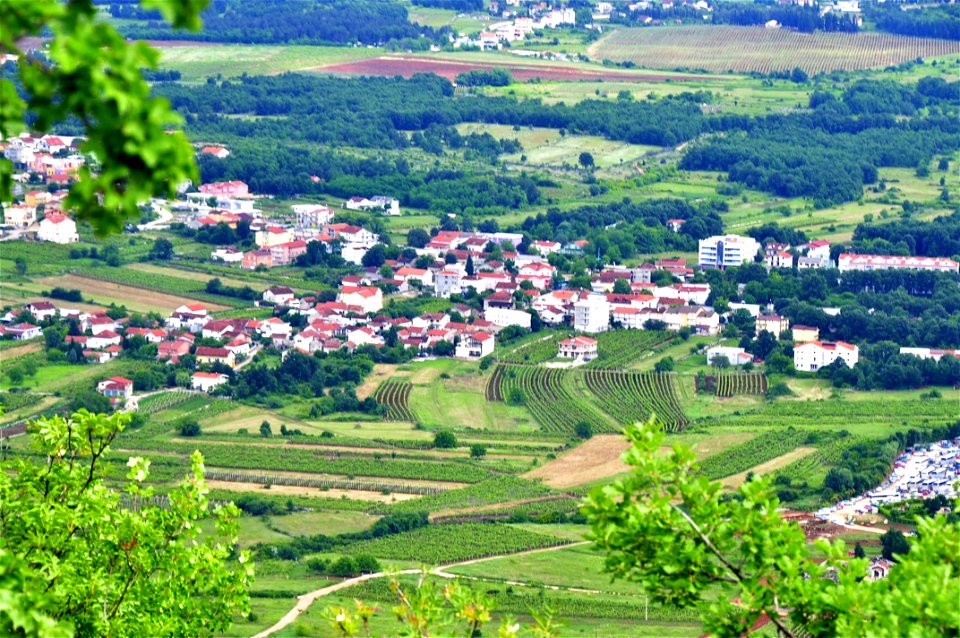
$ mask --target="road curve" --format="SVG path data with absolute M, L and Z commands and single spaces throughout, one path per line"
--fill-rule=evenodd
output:
M 256 634 L 251 638 L 266 638 L 290 625 L 318 599 L 369 580 L 402 575 L 422 574 L 423 569 L 408 569 L 394 572 L 380 572 L 358 576 L 350 579 L 312 591 L 297 597 L 297 601 L 294 607 L 272 626 Z M 591 543 L 588 541 L 567 543 L 560 545 L 508 554 L 502 554 L 452 563 L 429 570 L 430 574 L 438 577 L 451 579 L 459 576 L 444 571 L 452 568 L 474 564 L 508 556 L 519 556 L 553 551 Z M 524 583 L 511 583 L 517 585 L 524 585 Z

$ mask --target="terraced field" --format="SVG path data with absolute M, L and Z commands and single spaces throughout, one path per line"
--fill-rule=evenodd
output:
M 595 399 L 599 407 L 612 416 L 623 425 L 645 421 L 653 414 L 663 422 L 668 431 L 682 431 L 688 423 L 679 402 L 674 375 L 654 372 L 643 373 L 602 369 L 583 371 L 586 386 Z
M 409 406 L 409 397 L 414 385 L 410 381 L 393 379 L 388 379 L 379 386 L 373 397 L 377 402 L 387 407 L 388 411 L 385 418 L 390 421 L 417 422 L 416 416 Z

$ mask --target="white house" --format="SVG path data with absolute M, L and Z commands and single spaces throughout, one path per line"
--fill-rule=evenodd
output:
M 209 392 L 215 388 L 228 382 L 230 377 L 223 373 L 201 372 L 195 372 L 191 377 L 191 385 L 192 389 L 204 392 Z
M 358 196 L 354 196 L 344 202 L 344 207 L 351 210 L 381 210 L 386 214 L 392 216 L 400 215 L 399 201 L 395 198 L 384 196 L 376 196 L 369 198 Z
M 263 301 L 277 305 L 281 305 L 289 302 L 295 299 L 296 295 L 293 289 L 285 286 L 274 286 L 263 292 L 262 297 Z
M 838 359 L 842 359 L 849 368 L 856 365 L 859 359 L 859 348 L 855 345 L 843 342 L 828 342 L 814 341 L 794 346 L 794 366 L 799 371 L 812 372 L 830 365 Z
M 489 355 L 493 353 L 495 344 L 495 339 L 492 334 L 481 332 L 478 333 L 461 336 L 455 350 L 455 356 L 459 358 L 481 358 Z
M 46 241 L 61 244 L 74 243 L 79 241 L 76 224 L 74 220 L 64 214 L 56 212 L 51 212 L 46 215 L 39 225 L 39 230 L 37 234 L 37 238 L 42 241 Z
M 532 315 L 524 311 L 497 307 L 491 307 L 484 311 L 484 319 L 499 327 L 504 327 L 516 325 L 529 330 L 531 326 Z
M 334 211 L 330 207 L 319 205 L 293 205 L 292 208 L 297 217 L 297 226 L 301 228 L 318 229 L 331 222 L 334 216 Z
M 715 346 L 706 350 L 706 359 L 708 365 L 714 365 L 716 357 L 725 357 L 729 364 L 733 366 L 740 366 L 752 361 L 752 356 L 745 352 L 744 348 L 734 347 Z
M 718 268 L 722 269 L 737 266 L 753 261 L 760 249 L 760 244 L 753 238 L 730 234 L 722 236 L 713 236 L 699 241 L 699 253 L 698 262 L 701 268 Z
M 377 312 L 383 308 L 383 294 L 381 289 L 376 287 L 358 286 L 343 286 L 338 294 L 337 301 L 347 305 L 361 308 L 365 314 L 369 314 Z
M 592 333 L 603 332 L 609 329 L 610 321 L 610 305 L 605 296 L 596 294 L 592 294 L 582 298 L 574 304 L 574 328 L 578 331 Z
M 569 358 L 589 360 L 598 357 L 598 344 L 597 340 L 589 337 L 582 336 L 578 336 L 562 340 L 559 344 L 559 356 L 563 358 Z
M 232 264 L 241 264 L 243 261 L 243 252 L 231 246 L 232 247 L 222 247 L 211 252 L 211 260 L 217 260 Z
M 766 331 L 779 338 L 780 334 L 789 330 L 790 326 L 789 319 L 778 315 L 758 315 L 756 322 L 756 335 L 759 336 L 761 332 Z
M 28 227 L 36 221 L 36 208 L 27 206 L 8 206 L 3 209 L 4 223 L 18 227 Z

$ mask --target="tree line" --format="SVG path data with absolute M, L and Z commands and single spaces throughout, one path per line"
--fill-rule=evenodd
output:
M 888 5 L 870 3 L 865 6 L 865 13 L 874 23 L 878 30 L 910 36 L 917 36 L 960 40 L 960 5 L 944 5 L 932 7 L 913 7 L 905 11 L 899 3 Z
M 147 21 L 142 24 L 125 25 L 119 29 L 127 38 L 164 40 L 177 39 L 252 44 L 279 44 L 340 45 L 349 44 L 380 45 L 393 41 L 402 41 L 405 47 L 424 48 L 416 43 L 419 39 L 427 44 L 444 41 L 450 32 L 449 27 L 435 28 L 410 23 L 406 6 L 392 0 L 264 0 L 252 3 L 241 0 L 213 0 L 201 15 L 203 22 L 203 31 L 191 32 L 175 30 L 148 12 L 128 7 L 113 6 L 110 13 L 117 17 L 133 17 Z

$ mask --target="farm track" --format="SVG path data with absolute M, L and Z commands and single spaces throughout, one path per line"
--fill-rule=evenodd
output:
M 420 569 L 409 569 L 396 572 L 379 572 L 356 577 L 298 596 L 295 606 L 276 623 L 270 627 L 256 634 L 253 638 L 266 638 L 280 631 L 290 625 L 318 599 L 370 580 L 402 575 L 422 574 L 424 570 Z M 570 542 L 548 547 L 506 554 L 501 554 L 447 564 L 439 566 L 429 571 L 431 575 L 453 580 L 459 576 L 444 571 L 452 568 L 470 565 L 508 556 L 514 557 L 564 549 L 576 546 L 590 544 L 589 540 L 580 542 Z M 524 586 L 528 583 L 515 583 L 519 586 Z

